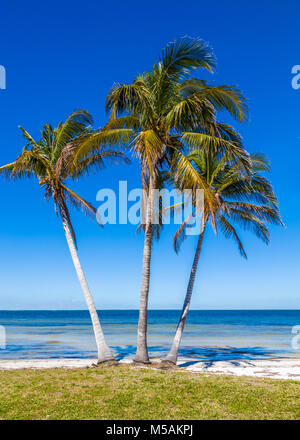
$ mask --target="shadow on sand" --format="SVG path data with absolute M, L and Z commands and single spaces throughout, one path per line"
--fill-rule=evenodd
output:
M 179 352 L 179 367 L 187 367 L 201 362 L 203 368 L 209 368 L 216 362 L 221 361 L 225 361 L 237 366 L 242 362 L 248 361 L 250 366 L 252 361 L 260 359 L 268 359 L 276 357 L 284 357 L 284 353 L 282 350 L 274 351 L 267 350 L 262 347 L 201 347 L 197 348 L 187 347 L 182 347 Z M 119 347 L 114 347 L 117 360 L 121 360 L 127 357 L 131 358 L 135 356 L 136 348 L 135 346 L 117 346 Z M 162 358 L 168 354 L 166 348 L 159 346 L 152 346 L 148 348 L 151 359 Z

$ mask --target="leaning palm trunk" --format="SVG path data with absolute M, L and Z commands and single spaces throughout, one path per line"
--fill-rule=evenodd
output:
M 74 242 L 71 232 L 67 214 L 63 206 L 59 206 L 59 208 L 68 245 L 81 287 L 84 294 L 91 318 L 96 341 L 98 353 L 98 363 L 105 362 L 105 361 L 114 360 L 114 358 L 106 342 L 99 319 L 92 295 L 91 294 L 84 274 L 80 263 Z
M 148 302 L 150 279 L 150 273 L 151 257 L 153 234 L 153 227 L 152 223 L 153 217 L 153 192 L 154 186 L 152 177 L 150 177 L 149 188 L 149 192 L 147 200 L 147 208 L 144 243 L 143 258 L 142 281 L 141 287 L 140 304 L 138 327 L 137 350 L 135 360 L 136 362 L 149 363 L 149 359 L 147 345 L 147 324 L 148 306 Z
M 205 222 L 201 228 L 200 234 L 198 240 L 196 251 L 191 271 L 185 299 L 182 310 L 180 319 L 178 324 L 173 342 L 171 349 L 165 360 L 165 361 L 170 362 L 176 365 L 178 353 L 186 320 L 190 305 L 198 264 L 202 246 L 205 229 Z

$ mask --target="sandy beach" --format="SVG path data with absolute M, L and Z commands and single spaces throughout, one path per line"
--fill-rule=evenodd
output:
M 262 377 L 275 379 L 296 380 L 300 380 L 300 359 L 276 358 L 265 360 L 222 361 L 215 361 L 211 362 L 205 361 L 197 361 L 191 358 L 179 358 L 178 366 L 182 372 L 188 371 L 206 373 L 220 375 L 248 376 L 255 377 Z M 50 369 L 63 368 L 67 369 L 86 368 L 92 367 L 96 359 L 62 359 L 45 359 L 23 360 L 6 360 L 0 361 L 0 370 L 42 369 Z M 126 358 L 120 361 L 122 363 L 131 363 L 132 359 Z

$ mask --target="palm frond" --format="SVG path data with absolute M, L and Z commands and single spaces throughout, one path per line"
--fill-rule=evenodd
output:
M 201 133 L 193 132 L 186 132 L 182 134 L 182 141 L 189 147 L 190 151 L 195 150 L 199 150 L 204 149 L 213 153 L 213 154 L 222 153 L 226 153 L 228 159 L 239 160 L 243 165 L 246 169 L 250 169 L 251 163 L 249 155 L 245 149 L 239 143 L 227 140 L 219 137 Z
M 228 202 L 227 200 L 226 204 L 230 211 L 232 209 L 236 212 L 241 212 L 252 215 L 256 217 L 260 220 L 267 223 L 275 225 L 279 225 L 284 226 L 284 224 L 281 219 L 278 209 L 276 209 L 271 206 L 264 206 L 243 202 Z
M 213 107 L 207 102 L 201 101 L 194 96 L 190 96 L 178 102 L 175 102 L 165 118 L 166 123 L 169 128 L 180 130 L 187 130 L 190 126 L 190 129 L 198 129 L 201 127 L 206 127 L 214 123 L 215 117 L 215 112 Z
M 103 129 L 88 136 L 81 141 L 76 145 L 74 149 L 74 153 L 72 157 L 74 164 L 75 164 L 92 154 L 101 154 L 108 148 L 112 149 L 114 146 L 117 152 L 117 148 L 129 148 L 132 141 L 132 137 L 134 133 L 132 129 L 120 128 L 122 129 Z
M 192 218 L 195 213 L 195 211 L 193 211 L 182 223 L 175 234 L 173 238 L 173 246 L 176 253 L 178 253 L 182 244 L 186 238 L 187 237 L 186 230 L 187 227 L 191 218 Z
M 207 43 L 200 39 L 185 37 L 169 43 L 163 51 L 160 62 L 163 70 L 169 76 L 177 79 L 182 78 L 189 74 L 194 69 L 199 68 L 203 68 L 211 72 L 212 72 L 215 67 L 216 63 L 215 57 L 212 50 Z
M 239 89 L 232 85 L 210 86 L 206 81 L 195 79 L 191 79 L 182 85 L 182 89 L 185 93 L 189 92 L 193 92 L 195 96 L 197 96 L 199 100 L 206 100 L 213 105 L 216 110 L 222 111 L 226 110 L 232 117 L 241 122 L 247 119 L 248 113 L 247 101 Z
M 177 149 L 176 168 L 174 176 L 175 181 L 180 180 L 180 185 L 179 187 L 181 191 L 185 188 L 191 189 L 197 187 L 204 190 L 208 187 L 207 183 L 201 174 L 197 170 L 195 166 L 193 165 L 194 157 L 193 155 L 185 155 L 178 150 Z
M 72 113 L 63 124 L 60 125 L 56 132 L 55 141 L 52 150 L 51 160 L 55 164 L 60 155 L 63 148 L 68 144 L 75 140 L 79 136 L 83 136 L 86 130 L 90 127 L 93 122 L 92 115 L 91 117 L 90 113 L 84 110 L 79 110 Z
M 253 172 L 270 172 L 271 170 L 270 160 L 263 154 L 261 153 L 252 153 L 250 157 L 251 157 L 252 166 Z
M 8 164 L 0 167 L 0 175 L 4 175 L 7 178 L 11 178 L 12 176 L 15 165 L 15 162 Z
M 39 145 L 25 129 L 21 126 L 19 126 L 19 128 L 21 131 L 24 138 L 25 139 L 28 141 L 27 146 L 31 146 L 39 148 Z
M 71 206 L 80 211 L 86 216 L 89 216 L 91 219 L 96 220 L 96 218 L 97 210 L 88 202 L 73 191 L 64 185 L 62 183 L 61 185 L 64 191 L 65 199 L 67 202 L 71 204 Z M 101 226 L 103 226 L 102 223 Z
M 104 128 L 107 130 L 118 129 L 123 129 L 123 128 L 127 129 L 131 129 L 135 131 L 137 131 L 140 127 L 140 120 L 138 116 L 130 115 L 120 117 L 116 118 L 111 118 L 108 122 Z
M 106 99 L 105 107 L 107 114 L 110 110 L 112 112 L 111 116 L 111 120 L 115 119 L 124 112 L 128 112 L 130 113 L 138 108 L 139 110 L 145 109 L 149 112 L 153 111 L 152 110 L 152 97 L 150 92 L 148 88 L 143 79 L 144 78 L 139 77 L 131 84 L 122 84 L 118 83 L 113 86 L 108 95 Z
M 240 252 L 241 256 L 243 256 L 247 260 L 247 256 L 245 250 L 241 241 L 235 229 L 226 219 L 223 215 L 219 214 L 218 215 L 218 224 L 220 227 L 223 233 L 226 238 L 232 238 L 236 243 Z
M 107 166 L 107 164 L 116 164 L 120 163 L 129 164 L 131 163 L 130 159 L 122 152 L 117 152 L 113 150 L 106 150 L 101 153 L 92 155 L 80 161 L 74 166 L 73 170 L 73 177 L 79 177 L 85 175 L 89 175 L 93 172 L 99 171 Z
M 270 238 L 270 233 L 267 227 L 262 220 L 260 220 L 258 216 L 238 209 L 230 208 L 230 217 L 240 226 L 245 230 L 253 233 L 266 244 L 269 244 Z

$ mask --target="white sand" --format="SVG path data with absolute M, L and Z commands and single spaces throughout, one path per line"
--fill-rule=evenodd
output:
M 94 359 L 74 359 L 62 358 L 60 359 L 43 359 L 21 360 L 4 360 L 0 361 L 0 370 L 9 370 L 32 369 L 44 369 L 65 368 L 69 369 L 76 368 L 87 368 L 92 366 L 92 364 L 96 362 L 96 358 Z
M 280 358 L 264 360 L 226 361 L 202 361 L 198 362 L 190 358 L 180 358 L 177 365 L 181 368 L 183 372 L 190 371 L 222 375 L 248 376 L 257 377 L 265 377 L 275 379 L 281 379 L 300 380 L 300 359 L 292 358 L 285 359 Z M 90 367 L 95 363 L 95 359 L 68 359 L 64 358 L 62 359 L 4 360 L 0 361 L 0 370 L 40 369 L 67 368 L 67 369 L 78 368 L 86 368 Z M 121 361 L 123 363 L 132 363 L 131 359 L 127 358 Z
M 184 359 L 179 359 L 179 365 L 187 365 L 190 361 L 190 365 L 184 367 L 186 371 L 190 371 L 203 372 L 217 374 L 241 376 L 266 377 L 276 379 L 283 379 L 300 380 L 300 359 L 292 358 L 287 359 L 281 358 L 262 360 L 229 361 L 201 362 L 194 362 L 194 360 L 188 361 Z

